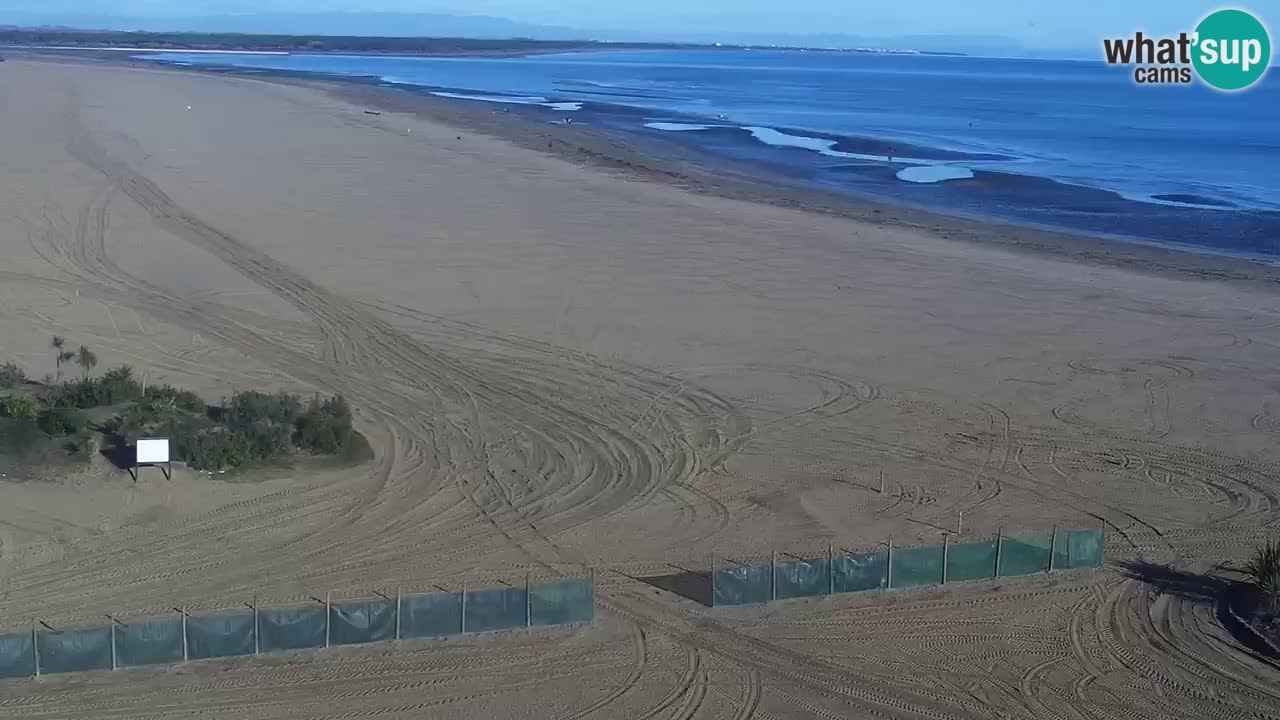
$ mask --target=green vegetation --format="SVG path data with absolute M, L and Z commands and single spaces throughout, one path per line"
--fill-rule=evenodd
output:
M 85 378 L 87 379 L 97 364 L 97 356 L 85 346 L 82 345 L 76 354 L 75 362 L 83 369 Z
M 55 363 L 57 370 L 56 379 L 60 380 L 62 376 L 62 364 L 71 360 L 76 356 L 74 352 L 64 350 L 65 342 L 65 338 L 54 335 L 51 340 L 51 345 L 55 350 Z
M 337 454 L 343 451 L 350 441 L 352 433 L 352 416 L 349 406 L 343 397 L 338 396 L 322 401 L 314 399 L 306 411 L 296 421 L 295 441 L 298 446 L 315 454 Z
M 1273 605 L 1280 603 L 1280 541 L 1267 541 L 1262 547 L 1258 548 L 1243 569 L 1244 573 L 1254 585 L 1266 595 Z
M 33 384 L 30 393 L 19 392 L 0 399 L 0 450 L 23 456 L 33 446 L 53 439 L 71 454 L 89 456 L 98 450 L 100 433 L 116 446 L 124 446 L 140 437 L 169 436 L 174 459 L 200 470 L 223 470 L 285 459 L 298 452 L 360 460 L 368 456 L 368 446 L 352 428 L 352 411 L 343 397 L 315 398 L 305 406 L 298 396 L 282 392 L 271 394 L 251 390 L 234 394 L 218 408 L 211 408 L 195 393 L 168 385 L 146 387 L 136 379 L 134 369 L 126 364 L 92 377 L 99 360 L 86 345 L 73 352 L 63 350 L 65 339 L 56 336 L 51 341 L 61 376 L 61 363 L 73 359 L 83 372 L 82 378 L 64 382 L 46 378 L 46 384 Z M 15 365 L 0 366 L 0 379 L 8 387 L 27 384 L 25 373 Z M 84 412 L 107 407 L 111 417 L 95 425 Z
M 66 407 L 55 407 L 41 411 L 37 418 L 37 426 L 49 436 L 63 436 L 75 434 L 87 427 L 88 422 L 84 415 L 78 409 Z
M 28 395 L 14 395 L 0 401 L 0 414 L 4 417 L 25 420 L 34 420 L 38 415 L 40 411 L 39 403 L 32 397 Z
M 19 367 L 12 363 L 6 363 L 0 366 L 0 388 L 11 388 L 25 383 L 27 379 L 24 371 Z
M 172 442 L 175 455 L 197 469 L 226 469 L 280 458 L 298 450 L 320 455 L 346 454 L 355 436 L 349 404 L 340 396 L 322 400 L 316 397 L 304 410 L 299 397 L 286 393 L 267 394 L 255 391 L 247 391 L 233 395 L 218 422 L 209 417 L 171 416 L 164 427 Z

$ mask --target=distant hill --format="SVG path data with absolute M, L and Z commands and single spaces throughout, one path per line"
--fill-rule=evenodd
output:
M 260 13 L 236 15 L 175 16 L 132 16 L 101 14 L 0 13 L 0 24 L 27 27 L 54 27 L 126 31 L 272 34 L 293 35 L 462 37 L 484 39 L 523 38 L 547 40 L 580 40 L 586 37 L 585 31 L 570 28 L 529 24 L 496 17 L 416 13 L 359 13 L 337 12 L 301 13 Z
M 805 34 L 757 32 L 668 32 L 627 29 L 581 28 L 525 23 L 498 17 L 421 13 L 335 12 L 262 13 L 178 16 L 143 16 L 33 12 L 0 12 L 0 26 L 95 29 L 120 31 L 271 34 L 278 35 L 388 37 L 438 37 L 492 39 L 524 38 L 534 40 L 709 44 L 850 49 L 861 48 L 1000 56 L 1083 56 L 1077 52 L 1037 52 L 1007 38 L 996 36 L 926 35 L 886 36 L 837 33 Z M 1083 53 L 1091 58 L 1097 53 Z

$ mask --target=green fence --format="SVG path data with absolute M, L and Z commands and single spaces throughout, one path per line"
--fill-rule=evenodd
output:
M 523 586 L 431 593 L 410 593 L 359 600 L 323 601 L 287 607 L 261 608 L 203 614 L 177 614 L 98 626 L 62 629 L 42 625 L 27 632 L 0 634 L 0 680 L 49 674 L 114 669 L 333 646 L 356 645 L 532 627 L 587 624 L 594 620 L 594 577 L 582 577 L 530 583 Z
M 984 580 L 1060 570 L 1102 567 L 1104 536 L 1102 529 L 1056 531 L 1042 535 L 999 537 L 981 541 L 949 542 L 939 545 L 893 547 L 886 543 L 884 550 L 863 553 L 833 552 L 826 558 L 775 557 L 766 562 L 714 562 L 712 569 L 712 603 L 715 607 L 761 604 L 776 600 L 875 590 L 899 589 Z

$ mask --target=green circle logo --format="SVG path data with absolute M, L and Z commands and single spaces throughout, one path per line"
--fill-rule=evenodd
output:
M 1269 35 L 1263 23 L 1250 13 L 1235 9 L 1224 9 L 1212 13 L 1204 18 L 1197 27 L 1192 60 L 1199 77 L 1212 87 L 1226 91 L 1240 90 L 1257 82 L 1266 72 L 1270 62 L 1271 46 Z

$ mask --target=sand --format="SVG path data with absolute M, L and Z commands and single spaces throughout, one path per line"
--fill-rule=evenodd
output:
M 120 363 L 215 398 L 247 387 L 346 394 L 377 459 L 355 470 L 305 471 L 255 482 L 145 472 L 139 485 L 102 464 L 60 481 L 0 480 L 0 628 L 63 625 L 159 612 L 300 600 L 320 594 L 458 587 L 594 569 L 599 580 L 597 623 L 583 628 L 0 683 L 5 717 L 358 718 L 362 717 L 761 718 L 813 717 L 1218 718 L 1280 716 L 1280 674 L 1222 626 L 1211 566 L 1242 558 L 1277 522 L 1280 312 L 1266 273 L 1239 282 L 1173 253 L 1143 267 L 1035 251 L 916 224 L 873 221 L 719 196 L 602 163 L 586 164 L 448 124 L 393 97 L 375 117 L 350 92 L 174 71 L 14 60 L 0 64 L 0 198 L 0 352 L 36 376 L 53 371 L 50 334 L 95 347 L 104 367 Z M 727 558 L 940 540 L 964 512 L 964 538 L 1054 526 L 1107 528 L 1107 569 L 929 590 L 713 610 L 643 581 Z

